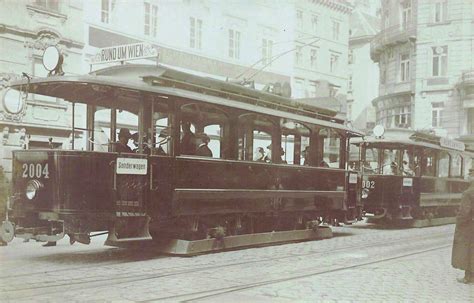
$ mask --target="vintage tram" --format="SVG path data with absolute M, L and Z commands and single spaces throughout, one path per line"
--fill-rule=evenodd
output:
M 346 168 L 350 138 L 361 135 L 343 124 L 334 111 L 296 102 L 291 99 L 228 82 L 201 77 L 160 66 L 126 64 L 102 69 L 83 76 L 56 76 L 28 79 L 12 82 L 9 88 L 20 92 L 63 99 L 70 102 L 72 110 L 72 140 L 66 149 L 20 150 L 13 152 L 12 195 L 9 202 L 8 219 L 2 226 L 3 235 L 32 238 L 44 241 L 55 241 L 67 234 L 72 241 L 89 243 L 91 234 L 101 231 L 108 231 L 107 244 L 113 245 L 142 240 L 184 239 L 193 240 L 278 231 L 305 230 L 317 227 L 321 221 L 354 221 L 361 217 L 361 205 L 357 194 L 358 178 Z M 118 151 L 117 135 L 125 128 L 130 132 L 136 132 L 136 152 Z M 207 142 L 211 155 L 201 156 L 194 150 Z M 268 149 L 264 160 L 256 157 L 256 149 Z M 203 132 L 209 140 L 199 141 Z
M 421 227 L 428 225 L 450 223 L 455 215 L 461 199 L 462 193 L 469 185 L 467 178 L 468 171 L 471 167 L 471 161 L 474 151 L 467 148 L 464 143 L 427 133 L 407 130 L 398 130 L 385 134 L 383 128 L 378 128 L 378 136 L 366 137 L 356 143 L 360 157 L 358 168 L 362 173 L 361 190 L 361 197 L 364 207 L 364 213 L 370 222 L 381 223 L 399 223 Z

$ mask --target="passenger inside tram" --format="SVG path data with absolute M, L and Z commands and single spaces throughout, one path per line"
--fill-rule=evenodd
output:
M 310 152 L 310 147 L 308 146 L 307 145 L 303 151 L 303 159 L 304 157 L 303 165 L 305 166 L 309 166 L 311 165 Z
M 211 157 L 213 157 L 213 154 L 211 150 L 208 146 L 208 145 L 210 141 L 209 135 L 208 137 L 207 134 L 203 133 L 198 136 L 200 143 L 197 149 L 195 154 L 198 156 Z
M 128 145 L 129 140 L 133 137 L 132 136 L 129 129 L 127 128 L 121 128 L 118 135 L 118 142 L 114 145 L 115 147 L 115 152 L 122 153 L 131 153 L 133 152 L 131 148 Z
M 254 161 L 260 162 L 264 162 L 265 160 L 265 153 L 263 147 L 258 147 L 255 152 L 254 157 Z
M 194 155 L 196 150 L 196 137 L 192 131 L 191 130 L 191 123 L 188 121 L 183 121 L 182 124 L 182 129 L 183 133 L 181 141 L 181 154 L 192 155 Z
M 166 148 L 169 141 L 170 141 L 171 137 L 169 133 L 169 129 L 167 128 L 165 128 L 161 130 L 158 137 L 157 147 L 153 149 L 153 154 L 160 155 L 167 155 L 167 153 L 164 148 L 165 146 Z

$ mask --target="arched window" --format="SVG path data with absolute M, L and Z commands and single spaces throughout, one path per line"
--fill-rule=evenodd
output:
M 239 142 L 238 157 L 239 160 L 273 162 L 272 147 L 276 125 L 272 120 L 262 115 L 254 114 L 244 114 L 239 117 L 238 124 L 238 138 Z
M 182 115 L 181 128 L 180 153 L 184 155 L 192 155 L 219 158 L 225 158 L 226 151 L 225 147 L 227 143 L 224 137 L 225 129 L 229 127 L 228 115 L 224 110 L 218 107 L 206 104 L 198 103 L 190 103 L 182 106 L 181 111 Z

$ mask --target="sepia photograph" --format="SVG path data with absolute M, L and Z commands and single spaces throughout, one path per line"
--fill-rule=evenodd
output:
M 377 302 L 474 302 L 474 0 L 0 0 L 0 302 Z

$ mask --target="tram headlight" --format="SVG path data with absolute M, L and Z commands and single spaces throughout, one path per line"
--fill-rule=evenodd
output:
M 41 182 L 37 180 L 29 180 L 27 184 L 25 194 L 28 199 L 31 200 L 35 198 L 39 189 L 43 186 Z
M 366 188 L 364 188 L 361 193 L 361 198 L 364 199 L 368 198 L 369 194 L 369 190 Z

